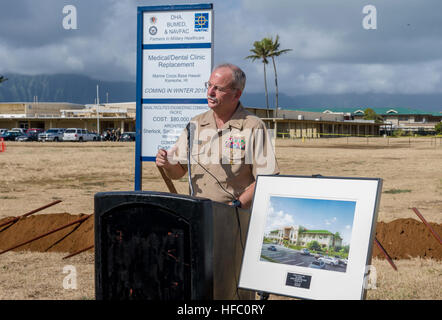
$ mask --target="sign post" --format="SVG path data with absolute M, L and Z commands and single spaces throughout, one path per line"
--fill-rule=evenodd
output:
M 180 134 L 192 117 L 208 110 L 206 91 L 204 83 L 209 79 L 213 64 L 213 4 L 192 4 L 190 5 L 178 5 L 138 7 L 137 22 L 138 26 L 137 43 L 137 74 L 136 123 L 135 182 L 135 191 L 142 190 L 142 161 L 154 161 L 158 150 L 171 148 Z

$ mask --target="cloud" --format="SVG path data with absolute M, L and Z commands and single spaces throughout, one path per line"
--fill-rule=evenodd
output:
M 327 218 L 324 223 L 327 225 L 331 225 L 337 222 L 337 218 L 335 217 L 333 217 L 333 218 L 329 220 Z
M 136 1 L 132 0 L 128 1 L 107 0 L 83 1 L 78 0 L 72 1 L 46 0 L 36 1 L 24 0 L 24 2 L 8 1 L 0 3 L 0 12 L 12 12 L 12 16 L 20 19 L 13 21 L 9 18 L 2 19 L 0 14 L 0 56 L 2 63 L 0 67 L 0 72 L 10 72 L 28 74 L 79 73 L 106 80 L 126 80 L 135 81 L 136 51 Z M 63 6 L 72 3 L 77 9 L 78 30 L 64 30 L 62 23 L 64 16 L 62 12 Z
M 214 63 L 231 62 L 240 65 L 248 76 L 246 92 L 262 92 L 264 88 L 263 64 L 244 59 L 249 53 L 254 41 L 279 35 L 282 49 L 290 48 L 292 51 L 277 58 L 278 83 L 280 91 L 290 95 L 307 94 L 376 93 L 401 93 L 414 94 L 442 92 L 442 59 L 440 55 L 442 48 L 442 21 L 439 17 L 439 0 L 428 0 L 423 3 L 410 0 L 375 1 L 370 4 L 376 5 L 378 27 L 375 31 L 362 29 L 363 8 L 368 2 L 361 0 L 315 0 L 276 0 L 270 3 L 266 0 L 214 0 L 215 28 Z M 10 72 L 27 74 L 80 73 L 99 79 L 135 81 L 136 63 L 136 8 L 143 4 L 135 0 L 40 0 L 0 1 L 0 73 Z M 78 30 L 64 30 L 62 26 L 63 15 L 62 9 L 67 4 L 77 7 Z M 270 91 L 274 91 L 273 66 L 269 64 L 267 70 L 267 82 Z M 165 1 L 153 0 L 145 5 L 163 5 Z M 200 0 L 192 0 L 185 3 L 200 3 Z
M 266 223 L 265 232 L 267 232 L 281 228 L 286 226 L 290 226 L 295 224 L 293 217 L 289 214 L 281 210 L 277 211 L 274 210 L 273 206 L 270 206 L 268 211 L 267 214 L 267 219 Z
M 374 2 L 378 15 L 378 29 L 369 31 L 362 28 L 362 8 L 368 3 L 359 0 L 349 2 L 344 0 L 328 1 L 313 1 L 301 0 L 297 1 L 281 0 L 271 7 L 265 0 L 245 0 L 243 3 L 244 11 L 254 20 L 255 40 L 265 36 L 280 35 L 282 48 L 292 48 L 292 52 L 278 58 L 278 71 L 280 71 L 280 90 L 294 94 L 306 94 L 325 93 L 332 94 L 349 93 L 433 93 L 442 91 L 440 80 L 440 52 L 442 48 L 442 37 L 438 32 L 442 27 L 442 20 L 436 17 L 439 13 L 434 10 L 435 0 L 418 5 L 413 1 L 402 1 Z M 262 66 L 253 70 L 258 76 L 249 82 L 248 88 L 252 91 L 263 90 L 263 73 Z M 273 71 L 269 65 L 268 82 L 272 91 Z M 243 19 L 241 30 L 247 30 L 248 19 Z

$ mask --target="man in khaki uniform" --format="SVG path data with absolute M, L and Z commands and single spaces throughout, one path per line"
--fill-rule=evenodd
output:
M 229 64 L 223 64 L 215 68 L 206 84 L 209 110 L 195 117 L 190 121 L 193 125 L 191 146 L 191 173 L 194 196 L 205 197 L 215 201 L 237 205 L 243 208 L 249 208 L 253 198 L 256 176 L 260 174 L 280 174 L 274 153 L 273 147 L 265 125 L 262 120 L 244 109 L 239 100 L 244 89 L 246 77 L 243 71 L 239 67 Z M 187 173 L 188 130 L 184 129 L 174 146 L 168 151 L 160 149 L 156 157 L 156 165 L 163 168 L 170 179 L 179 179 Z

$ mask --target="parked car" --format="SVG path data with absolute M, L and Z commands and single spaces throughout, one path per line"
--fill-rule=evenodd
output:
M 304 248 L 301 250 L 301 254 L 304 255 L 310 255 L 310 251 L 308 249 Z
M 17 131 L 12 131 L 10 130 L 3 134 L 2 137 L 5 141 L 15 141 L 16 137 L 23 135 L 21 132 Z
M 322 257 L 317 260 L 322 261 L 325 263 L 328 264 L 335 266 L 337 266 L 339 264 L 338 260 L 332 257 L 326 256 L 324 257 Z
M 342 258 L 339 256 L 335 255 L 334 258 L 338 261 L 338 265 L 344 265 L 345 267 L 346 263 L 347 262 L 343 261 L 347 259 Z
M 66 141 L 77 141 L 81 142 L 86 141 L 94 141 L 98 140 L 96 135 L 91 133 L 87 130 L 86 129 L 74 128 L 67 128 L 63 135 L 63 140 Z
M 101 135 L 98 135 L 100 134 L 94 132 L 90 132 L 90 134 L 91 134 L 93 138 L 92 137 L 92 141 L 101 141 Z
M 27 133 L 26 132 L 26 129 L 22 128 L 13 128 L 10 130 L 8 131 L 17 131 L 23 134 Z
M 8 131 L 8 129 L 5 129 L 1 128 L 0 131 L 0 135 L 2 135 Z
M 309 266 L 310 268 L 323 269 L 325 268 L 325 263 L 323 261 L 315 260 L 314 262 L 313 260 Z
M 272 245 L 268 247 L 268 250 L 273 251 L 277 251 L 276 247 L 273 245 Z
M 101 140 L 104 141 L 114 141 L 115 137 L 116 139 L 115 135 L 112 135 L 112 131 L 116 130 L 112 128 L 109 128 L 104 130 L 103 131 L 101 135 Z
M 39 134 L 44 132 L 44 129 L 38 128 L 32 128 L 25 131 L 26 134 L 30 133 L 34 133 L 38 135 Z
M 30 141 L 38 141 L 38 134 L 36 132 L 32 132 L 32 131 L 23 135 L 20 135 L 15 138 L 15 141 L 23 142 Z
M 53 142 L 62 141 L 63 139 L 63 135 L 66 129 L 56 128 L 51 128 L 44 132 L 39 134 L 38 137 L 38 141 L 55 141 Z
M 124 142 L 131 141 L 135 141 L 136 139 L 136 133 L 134 132 L 125 132 L 121 135 L 120 140 L 121 141 L 126 141 Z

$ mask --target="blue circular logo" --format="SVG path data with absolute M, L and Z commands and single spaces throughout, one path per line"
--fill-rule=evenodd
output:
M 154 35 L 156 35 L 158 30 L 157 29 L 155 26 L 151 26 L 149 29 L 149 34 Z

